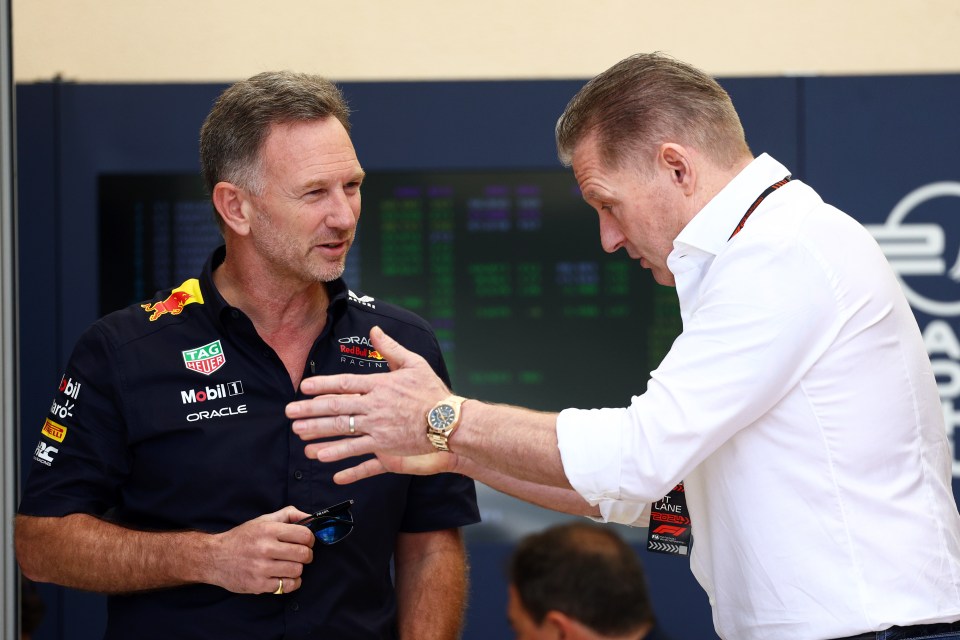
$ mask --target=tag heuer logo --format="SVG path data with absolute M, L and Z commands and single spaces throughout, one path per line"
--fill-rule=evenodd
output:
M 203 374 L 208 375 L 220 368 L 226 362 L 219 339 L 206 345 L 193 349 L 182 351 L 185 366 L 189 369 Z

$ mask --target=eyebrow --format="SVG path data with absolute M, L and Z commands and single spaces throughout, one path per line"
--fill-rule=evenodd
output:
M 600 195 L 596 189 L 591 187 L 586 191 L 582 191 L 581 194 L 583 199 L 588 202 L 592 200 L 600 201 L 609 200 L 608 199 Z
M 302 187 L 306 189 L 311 189 L 319 187 L 326 187 L 332 183 L 340 182 L 338 180 L 334 180 L 323 178 L 318 178 L 316 179 L 312 179 L 304 183 Z M 366 174 L 364 170 L 360 169 L 356 173 L 352 174 L 346 182 L 361 182 L 365 179 Z

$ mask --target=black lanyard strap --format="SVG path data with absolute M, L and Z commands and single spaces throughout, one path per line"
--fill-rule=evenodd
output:
M 764 191 L 759 196 L 748 209 L 731 235 L 728 239 L 728 241 L 740 232 L 744 226 L 747 220 L 754 211 L 761 203 L 763 200 L 773 192 L 786 184 L 791 180 L 791 176 L 789 175 L 783 179 L 771 185 Z

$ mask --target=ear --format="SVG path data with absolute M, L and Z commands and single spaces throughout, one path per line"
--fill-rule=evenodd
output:
M 560 611 L 552 610 L 547 612 L 540 626 L 542 630 L 547 634 L 543 637 L 553 638 L 560 640 L 574 640 L 579 637 L 576 634 L 576 626 L 573 619 Z
M 239 187 L 229 182 L 219 182 L 214 187 L 212 197 L 213 204 L 228 229 L 239 235 L 248 235 L 250 226 L 248 216 L 251 215 L 251 208 L 247 193 Z
M 697 176 L 696 167 L 689 149 L 676 143 L 663 143 L 658 152 L 658 164 L 669 170 L 672 183 L 681 189 L 684 195 L 692 195 L 695 190 Z

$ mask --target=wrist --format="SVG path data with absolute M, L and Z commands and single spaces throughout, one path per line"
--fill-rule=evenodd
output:
M 181 559 L 176 568 L 178 573 L 177 578 L 185 583 L 211 584 L 219 585 L 216 570 L 220 567 L 224 566 L 221 561 L 224 554 L 224 533 L 216 534 L 200 532 L 185 532 L 178 535 L 177 545 L 181 552 L 174 555 Z
M 467 413 L 470 413 L 472 418 L 476 418 L 476 413 L 477 407 L 481 404 L 480 401 L 470 398 L 466 398 L 460 405 L 459 423 L 456 429 L 452 432 L 448 438 L 448 442 L 451 452 L 458 455 L 458 466 L 463 464 L 464 452 L 465 447 L 469 446 L 473 434 L 466 424 L 467 420 Z
M 450 395 L 435 404 L 426 414 L 427 438 L 436 450 L 443 452 L 450 452 L 448 441 L 460 425 L 462 415 L 461 408 L 466 399 L 457 395 Z

